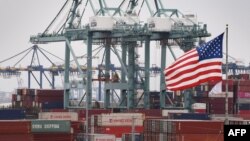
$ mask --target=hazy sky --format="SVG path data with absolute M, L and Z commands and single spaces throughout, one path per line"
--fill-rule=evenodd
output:
M 250 63 L 249 47 L 250 35 L 249 37 L 250 30 L 249 26 L 250 20 L 249 8 L 250 2 L 249 0 L 238 0 L 240 1 L 232 0 L 162 0 L 166 8 L 174 8 L 178 9 L 184 13 L 187 12 L 194 12 L 197 16 L 200 22 L 207 23 L 208 31 L 213 35 L 208 40 L 216 36 L 225 31 L 226 24 L 229 24 L 229 54 L 237 59 L 242 61 L 246 64 Z M 0 61 L 32 46 L 29 42 L 30 35 L 35 35 L 43 31 L 53 19 L 65 1 L 66 0 L 0 0 L 0 40 L 1 44 Z M 0 77 L 0 91 L 9 91 L 13 89 L 17 86 L 16 80 L 3 80 Z M 58 45 L 51 44 L 47 45 L 40 45 L 48 50 L 54 51 L 59 56 L 63 56 L 64 44 Z M 0 64 L 1 68 L 9 64 Z M 62 51 L 62 54 L 57 52 Z

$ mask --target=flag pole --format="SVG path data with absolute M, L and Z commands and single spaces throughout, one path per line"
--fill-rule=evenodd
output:
M 229 112 L 228 111 L 228 24 L 226 24 L 226 87 L 225 102 L 225 124 L 228 125 L 229 124 L 228 117 Z

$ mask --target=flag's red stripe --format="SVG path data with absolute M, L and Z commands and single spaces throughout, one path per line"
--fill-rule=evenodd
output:
M 203 68 L 214 66 L 222 65 L 222 63 L 220 62 L 208 62 L 210 63 L 200 64 L 196 64 L 198 65 L 192 68 L 183 70 L 184 71 L 179 72 L 175 75 L 170 78 L 169 78 L 165 80 L 174 79 L 181 76 L 186 74 L 187 73 L 193 72 L 198 69 Z M 172 70 L 171 73 L 169 72 L 166 73 L 165 76 L 172 75 L 170 74 L 181 68 L 184 68 L 186 65 L 185 66 L 177 68 L 176 70 Z M 189 63 L 188 67 L 190 65 Z
M 197 73 L 197 74 L 187 77 L 186 77 L 182 79 L 177 82 L 169 84 L 167 85 L 170 86 L 174 86 L 187 81 L 192 80 L 200 76 L 207 75 L 209 75 L 211 73 L 221 73 L 221 69 L 215 69 L 213 70 L 209 70 Z M 196 83 L 195 81 L 194 83 Z
M 178 87 L 172 88 L 168 88 L 168 85 L 166 86 L 168 89 L 169 90 L 173 91 L 184 90 L 198 85 L 205 82 L 212 81 L 210 80 L 217 81 L 221 81 L 222 79 L 222 77 L 211 77 L 204 79 L 200 79 L 198 82 L 189 84 L 187 85 L 182 86 Z
M 196 53 L 192 55 L 187 57 L 180 58 L 180 60 L 178 60 L 173 64 L 169 67 L 166 69 L 168 70 L 174 67 L 182 62 L 187 60 L 188 59 L 195 57 L 196 57 L 199 55 Z M 187 56 L 189 54 L 186 55 L 184 56 Z M 190 54 L 191 53 L 193 52 L 188 53 Z M 195 49 L 194 51 L 196 51 Z
M 166 70 L 166 72 L 165 76 L 166 76 L 174 72 L 179 69 L 187 66 L 194 65 L 198 63 L 198 60 L 195 60 L 191 61 L 185 64 L 170 70 Z

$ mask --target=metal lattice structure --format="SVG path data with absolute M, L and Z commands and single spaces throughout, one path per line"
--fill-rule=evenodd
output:
M 92 49 L 94 45 L 102 44 L 106 50 L 104 55 L 105 61 L 104 65 L 105 73 L 105 108 L 110 108 L 111 102 L 111 92 L 114 90 L 120 90 L 120 108 L 126 108 L 128 109 L 135 108 L 139 103 L 136 97 L 136 90 L 143 90 L 143 98 L 144 108 L 148 109 L 150 107 L 149 103 L 150 83 L 150 47 L 150 42 L 155 41 L 160 41 L 161 45 L 161 64 L 159 72 L 161 72 L 160 89 L 161 108 L 165 108 L 165 99 L 166 95 L 165 82 L 163 70 L 166 66 L 166 50 L 169 49 L 173 56 L 175 56 L 171 48 L 172 43 L 178 45 L 183 51 L 187 51 L 195 47 L 195 43 L 202 42 L 202 38 L 210 36 L 205 25 L 199 25 L 192 16 L 183 14 L 177 9 L 165 9 L 162 0 L 149 1 L 149 0 L 120 0 L 116 6 L 110 8 L 109 5 L 114 5 L 118 1 L 112 0 L 67 0 L 55 18 L 44 32 L 30 38 L 31 43 L 65 42 L 65 73 L 64 84 L 65 90 L 64 105 L 66 109 L 70 106 L 68 104 L 70 92 L 69 72 L 70 64 L 70 52 L 73 57 L 83 80 L 86 80 L 86 99 L 87 107 L 91 109 L 92 95 Z M 84 76 L 71 44 L 74 41 L 81 41 L 86 42 L 87 50 L 87 63 L 86 74 Z M 115 82 L 110 81 L 111 62 L 110 57 L 111 52 L 115 54 L 120 62 L 121 74 L 121 78 L 119 82 Z M 65 21 L 58 30 L 51 32 L 53 23 L 58 20 L 59 16 L 65 8 L 70 2 L 72 2 Z M 143 44 L 145 60 L 143 69 L 136 63 L 136 49 L 139 43 Z M 149 12 L 150 14 L 146 23 L 142 23 L 138 17 L 144 12 Z M 91 7 L 93 14 L 91 17 L 84 15 L 87 7 Z M 89 22 L 85 25 L 81 24 L 89 18 Z M 148 11 L 141 11 L 145 5 Z M 118 47 L 123 51 L 118 53 Z M 134 10 L 139 7 L 138 11 Z M 99 8 L 96 8 L 97 4 Z

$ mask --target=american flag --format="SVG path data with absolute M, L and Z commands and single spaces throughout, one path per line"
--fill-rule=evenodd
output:
M 218 80 L 218 81 L 222 80 L 222 58 L 223 54 L 222 54 L 223 32 L 222 34 L 206 43 L 203 44 L 199 47 L 193 49 L 187 52 L 182 56 L 175 61 L 172 65 L 165 69 L 164 73 L 165 73 L 166 88 L 173 91 L 182 90 L 186 89 L 191 88 L 205 82 L 212 80 Z

